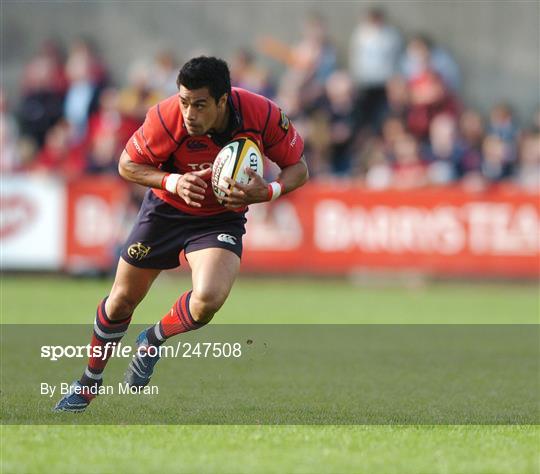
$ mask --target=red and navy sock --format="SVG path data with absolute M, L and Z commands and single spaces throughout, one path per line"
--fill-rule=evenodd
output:
M 106 313 L 105 306 L 106 298 L 98 305 L 91 345 L 91 355 L 88 362 L 88 365 L 80 379 L 80 384 L 88 386 L 96 385 L 101 385 L 102 381 L 102 374 L 107 363 L 112 353 L 113 347 L 119 342 L 126 332 L 131 321 L 131 315 L 125 319 L 113 321 L 109 319 Z
M 146 335 L 150 345 L 159 346 L 165 342 L 169 338 L 175 335 L 186 332 L 198 329 L 207 323 L 200 323 L 194 320 L 190 311 L 189 306 L 192 290 L 184 293 L 176 302 L 168 313 L 155 325 L 147 329 Z

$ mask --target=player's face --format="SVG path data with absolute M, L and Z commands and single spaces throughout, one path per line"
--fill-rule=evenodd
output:
M 180 107 L 184 120 L 185 125 L 189 135 L 203 135 L 214 129 L 220 128 L 224 119 L 227 101 L 227 95 L 225 94 L 216 102 L 214 98 L 210 95 L 208 88 L 203 88 L 190 90 L 181 85 L 179 91 L 179 97 Z

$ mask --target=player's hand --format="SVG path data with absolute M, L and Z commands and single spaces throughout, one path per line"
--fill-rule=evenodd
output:
M 189 206 L 199 208 L 202 206 L 201 201 L 203 201 L 208 184 L 203 179 L 210 176 L 212 172 L 211 168 L 207 168 L 207 169 L 186 173 L 181 176 L 177 183 L 176 190 L 177 195 L 181 197 Z
M 229 178 L 224 178 L 227 183 L 232 186 L 228 189 L 220 188 L 226 195 L 223 199 L 223 204 L 226 208 L 233 209 L 246 206 L 250 204 L 268 201 L 269 196 L 268 187 L 268 183 L 259 175 L 250 168 L 248 166 L 245 170 L 250 178 L 249 184 L 245 185 L 236 182 Z

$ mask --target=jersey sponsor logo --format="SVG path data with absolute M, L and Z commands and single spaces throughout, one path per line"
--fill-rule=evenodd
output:
M 194 171 L 198 170 L 202 170 L 213 167 L 211 162 L 206 162 L 204 163 L 188 163 L 187 165 L 190 169 Z
M 284 131 L 288 131 L 290 125 L 290 121 L 286 114 L 282 111 L 280 111 L 280 120 L 279 125 Z
M 141 147 L 140 146 L 136 138 L 137 137 L 133 137 L 133 143 L 137 151 L 140 155 L 144 155 L 144 154 Z
M 207 144 L 200 140 L 192 139 L 194 140 L 189 140 L 187 143 L 187 148 L 191 151 L 195 152 L 205 150 L 209 148 Z
M 236 237 L 233 236 L 229 234 L 219 234 L 217 238 L 219 241 L 233 245 L 236 245 Z
M 135 260 L 139 261 L 146 257 L 149 253 L 151 249 L 151 247 L 143 244 L 139 242 L 138 242 L 134 244 L 133 244 L 128 248 L 127 253 L 129 257 Z

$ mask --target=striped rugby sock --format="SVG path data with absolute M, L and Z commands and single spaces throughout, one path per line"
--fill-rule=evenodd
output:
M 80 384 L 89 386 L 102 383 L 102 374 L 112 352 L 113 347 L 119 342 L 126 332 L 131 321 L 131 315 L 125 319 L 113 321 L 109 319 L 104 308 L 107 297 L 98 305 L 91 344 L 90 343 L 92 352 L 88 362 L 88 365 L 83 374 L 80 380 Z M 101 354 L 96 354 L 97 346 L 101 347 Z
M 184 293 L 176 302 L 168 313 L 155 325 L 147 329 L 146 335 L 150 345 L 159 346 L 165 342 L 169 338 L 175 335 L 186 332 L 198 329 L 207 323 L 200 323 L 195 321 L 190 313 L 189 306 L 192 290 Z

